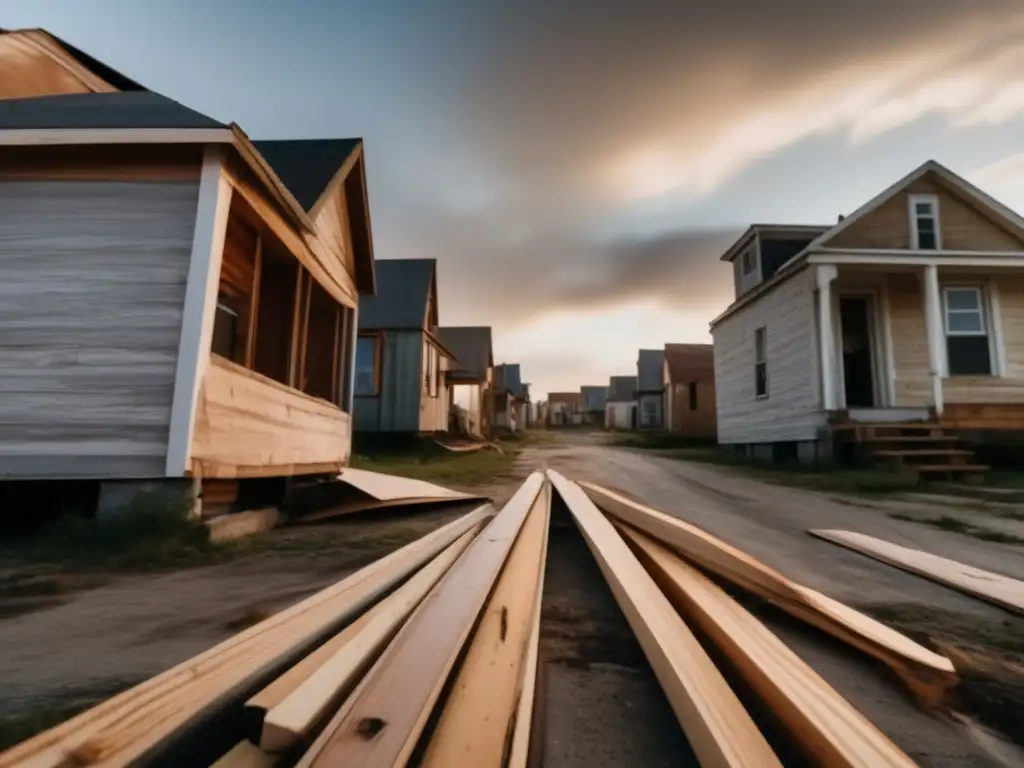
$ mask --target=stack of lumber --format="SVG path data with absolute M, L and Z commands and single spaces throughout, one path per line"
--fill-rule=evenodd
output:
M 429 762 L 435 765 L 464 764 L 451 755 L 478 754 L 481 766 L 500 765 L 507 746 L 522 766 L 530 731 L 539 626 L 539 606 L 550 504 L 550 489 L 542 473 L 533 473 L 499 512 L 486 504 L 203 653 L 100 704 L 0 754 L 0 768 L 61 768 L 65 766 L 205 766 L 340 765 L 403 766 L 418 743 L 425 742 Z M 449 681 L 452 687 L 435 729 L 424 731 Z

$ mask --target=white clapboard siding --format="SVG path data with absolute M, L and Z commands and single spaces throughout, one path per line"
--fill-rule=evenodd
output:
M 164 474 L 171 398 L 198 195 L 198 182 L 49 181 L 0 181 L 0 477 L 152 477 Z
M 824 415 L 820 408 L 820 384 L 817 361 L 813 287 L 810 270 L 805 270 L 779 285 L 723 321 L 713 329 L 716 397 L 719 443 L 736 444 L 813 440 L 824 422 Z M 760 400 L 755 397 L 754 348 L 754 331 L 761 326 L 767 327 L 768 397 Z

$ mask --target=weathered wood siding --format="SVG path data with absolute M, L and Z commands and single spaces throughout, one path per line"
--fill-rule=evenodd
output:
M 79 77 L 72 67 L 64 66 L 57 60 L 65 55 L 47 35 L 39 31 L 27 30 L 12 34 L 0 35 L 0 99 L 26 98 L 42 96 L 84 93 L 100 90 L 109 91 L 115 90 L 95 76 Z
M 717 420 L 714 381 L 699 380 L 695 382 L 697 387 L 697 410 L 690 410 L 690 387 L 689 382 L 670 385 L 668 401 L 668 428 L 672 433 L 696 439 L 714 439 L 717 434 Z
M 357 397 L 355 409 L 355 431 L 403 432 L 414 433 L 420 430 L 420 398 L 422 390 L 422 349 L 424 336 L 421 331 L 389 331 L 382 334 L 382 370 L 380 390 L 378 397 Z
M 1024 403 L 1024 275 L 1005 273 L 990 278 L 986 275 L 952 274 L 939 270 L 940 285 L 987 285 L 991 281 L 997 285 L 1006 362 L 1006 376 L 955 376 L 943 380 L 943 396 L 946 403 Z M 921 281 L 915 274 L 887 275 L 895 370 L 896 405 L 902 407 L 925 407 L 932 404 L 930 379 Z
M 422 354 L 422 367 L 421 372 L 422 392 L 420 400 L 419 431 L 425 432 L 448 431 L 450 392 L 446 384 L 448 364 L 447 358 L 438 350 L 439 367 L 437 389 L 437 395 L 432 397 L 429 392 L 427 381 L 428 369 L 427 371 L 428 358 L 427 354 Z M 424 345 L 431 344 L 424 334 Z
M 50 181 L 0 182 L 0 425 L 0 475 L 7 477 L 154 477 L 164 475 L 171 405 L 185 291 L 198 198 L 198 183 Z
M 1024 249 L 1024 240 L 1005 225 L 996 221 L 993 214 L 983 212 L 978 208 L 937 183 L 928 175 L 913 184 L 824 243 L 825 247 L 851 249 L 909 249 L 911 245 L 908 194 L 937 194 L 939 201 L 939 212 L 942 246 L 944 250 L 1013 251 Z
M 307 395 L 217 356 L 213 356 L 201 386 L 191 455 L 193 473 L 205 477 L 236 477 L 269 476 L 338 471 L 348 463 L 351 443 L 350 417 L 339 408 L 325 401 Z
M 317 213 L 315 224 L 320 239 L 327 250 L 342 263 L 351 279 L 355 278 L 355 265 L 351 229 L 348 216 L 344 185 L 338 184 Z
M 713 329 L 718 442 L 729 444 L 742 444 L 810 440 L 816 439 L 825 419 L 821 406 L 812 270 L 804 270 L 785 281 L 749 305 L 723 321 Z M 766 327 L 767 344 L 768 398 L 755 398 L 755 366 L 754 331 L 761 326 Z

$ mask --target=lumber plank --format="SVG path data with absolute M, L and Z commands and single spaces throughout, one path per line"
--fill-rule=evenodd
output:
M 550 469 L 546 471 L 552 484 L 567 506 L 655 673 L 701 765 L 707 768 L 782 766 L 780 762 L 736 696 L 690 630 L 605 515 L 598 509 L 579 485 Z
M 860 612 L 807 587 L 794 582 L 733 546 L 690 524 L 595 484 L 584 481 L 581 486 L 590 499 L 612 517 L 633 527 L 661 542 L 693 564 L 773 604 L 780 609 L 886 664 L 900 677 L 925 708 L 942 706 L 948 693 L 960 680 L 950 660 L 925 648 L 904 635 Z
M 913 768 L 916 764 L 762 623 L 718 586 L 675 554 L 648 536 L 619 523 L 617 528 L 687 623 L 698 628 L 725 654 L 742 677 L 777 716 L 797 742 L 817 764 L 837 768 Z
M 277 762 L 275 757 L 262 751 L 248 740 L 243 740 L 223 756 L 210 766 L 210 768 L 273 768 Z
M 79 765 L 125 765 L 161 747 L 209 713 L 231 702 L 233 698 L 283 667 L 365 609 L 463 534 L 478 527 L 493 512 L 487 504 L 359 570 L 350 576 L 179 665 L 105 701 L 75 717 L 0 754 L 1 768 L 60 768 L 70 762 Z
M 338 637 L 347 635 L 347 642 L 340 647 L 287 697 L 266 713 L 261 735 L 260 748 L 269 753 L 281 752 L 291 747 L 321 722 L 331 705 L 345 696 L 399 630 L 402 624 L 465 550 L 476 534 L 471 530 L 460 537 L 372 610 L 367 621 L 353 631 L 346 629 Z
M 905 547 L 880 539 L 851 531 L 831 530 L 810 530 L 812 536 L 849 549 L 884 563 L 952 588 L 968 595 L 991 603 L 1012 612 L 1024 614 L 1024 582 L 923 551 Z
M 424 768 L 446 768 L 457 765 L 470 765 L 482 768 L 503 768 L 503 759 L 510 745 L 509 740 L 516 730 L 518 705 L 523 691 L 524 676 L 535 629 L 550 511 L 550 490 L 546 485 L 538 495 L 512 548 L 474 632 L 421 763 Z
M 314 766 L 352 765 L 362 768 L 379 768 L 405 765 L 420 736 L 453 666 L 493 586 L 525 519 L 544 483 L 542 472 L 532 473 L 509 501 L 487 526 L 409 620 L 366 678 L 366 684 L 353 699 L 344 716 L 332 724 L 333 730 L 319 752 L 308 764 Z

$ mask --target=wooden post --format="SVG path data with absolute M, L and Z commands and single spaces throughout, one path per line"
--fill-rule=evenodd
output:
M 258 327 L 259 301 L 262 278 L 262 236 L 257 234 L 253 279 L 251 287 L 247 336 L 247 347 L 245 355 L 245 367 L 254 371 L 256 348 L 257 331 Z
M 340 387 L 341 378 L 340 363 L 340 359 L 342 335 L 343 330 L 341 321 L 344 308 L 342 305 L 338 305 L 335 312 L 335 316 L 334 329 L 332 339 L 332 351 L 331 384 L 330 388 L 331 394 L 331 402 L 340 405 L 341 396 Z
M 837 409 L 835 385 L 835 343 L 832 310 L 831 284 L 836 279 L 838 270 L 835 265 L 822 264 L 817 266 L 816 277 L 818 291 L 819 353 L 821 372 L 823 407 L 827 412 Z
M 944 373 L 943 326 L 941 314 L 941 298 L 937 274 L 937 265 L 928 263 L 924 270 L 924 288 L 926 331 L 927 338 L 933 403 L 937 417 L 941 417 L 944 410 L 942 382 Z

